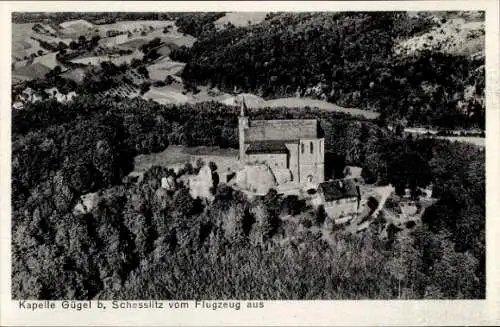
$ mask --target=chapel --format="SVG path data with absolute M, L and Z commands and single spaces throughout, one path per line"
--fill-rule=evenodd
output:
M 239 119 L 239 161 L 241 166 L 264 163 L 276 173 L 280 171 L 287 170 L 291 176 L 291 180 L 301 184 L 310 183 L 317 184 L 324 181 L 324 136 L 317 119 L 251 120 L 247 115 L 248 108 L 242 98 Z

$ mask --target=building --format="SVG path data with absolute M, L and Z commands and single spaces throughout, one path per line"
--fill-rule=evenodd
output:
M 324 182 L 319 184 L 317 192 L 320 199 L 328 216 L 333 219 L 336 219 L 344 217 L 351 217 L 357 214 L 360 207 L 360 202 L 361 198 L 360 191 L 354 180 L 350 179 L 343 179 L 339 180 L 335 180 Z
M 247 108 L 243 98 L 241 105 L 241 110 L 239 120 L 239 160 L 242 167 L 249 164 L 263 163 L 267 165 L 274 171 L 289 170 L 291 177 L 291 181 L 301 183 L 319 183 L 324 181 L 324 140 L 320 126 L 315 119 L 260 120 L 251 120 L 246 116 Z
M 113 37 L 121 34 L 121 32 L 117 30 L 107 30 L 106 32 L 106 36 L 109 37 Z
M 361 167 L 353 166 L 345 166 L 344 171 L 343 169 L 344 178 L 352 178 L 361 180 L 362 178 L 362 169 Z

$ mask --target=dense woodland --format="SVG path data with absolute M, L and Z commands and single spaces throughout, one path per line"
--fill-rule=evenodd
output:
M 197 19 L 198 24 L 188 30 L 195 31 L 199 38 L 192 48 L 181 47 L 170 54 L 172 59 L 188 63 L 182 75 L 188 89 L 207 84 L 229 92 L 236 91 L 254 92 L 265 97 L 304 95 L 319 97 L 339 105 L 378 111 L 385 117 L 398 120 L 404 118 L 412 125 L 435 126 L 448 128 L 461 127 L 484 127 L 484 103 L 477 99 L 484 98 L 484 57 L 475 57 L 445 54 L 430 50 L 420 51 L 410 56 L 398 56 L 393 53 L 393 47 L 398 40 L 421 34 L 440 24 L 427 15 L 410 16 L 403 12 L 378 12 L 370 13 L 348 12 L 344 13 L 281 13 L 270 15 L 260 24 L 236 28 L 231 26 L 221 31 L 216 31 L 209 20 L 210 16 L 189 17 L 190 22 Z M 465 96 L 463 91 L 467 85 L 474 88 L 473 98 Z
M 293 198 L 281 198 L 274 192 L 252 202 L 223 184 L 214 185 L 215 201 L 208 203 L 191 198 L 186 188 L 181 185 L 174 192 L 160 188 L 160 177 L 175 174 L 166 168 L 152 167 L 139 184 L 123 183 L 122 179 L 132 170 L 134 155 L 159 151 L 172 144 L 237 147 L 237 109 L 213 102 L 194 105 L 165 106 L 139 99 L 99 98 L 84 94 L 65 104 L 47 100 L 27 105 L 25 110 L 12 111 L 12 298 L 49 299 L 210 299 L 306 299 L 485 298 L 485 153 L 474 146 L 441 140 L 404 138 L 387 131 L 383 123 L 350 116 L 306 109 L 286 110 L 282 108 L 253 110 L 250 115 L 256 118 L 318 118 L 326 134 L 325 149 L 332 166 L 329 175 L 339 174 L 345 164 L 360 164 L 369 183 L 394 183 L 399 193 L 406 184 L 414 188 L 433 181 L 438 202 L 426 211 L 425 223 L 406 238 L 396 234 L 387 240 L 381 240 L 374 230 L 354 236 L 337 229 L 330 244 L 322 238 L 320 227 L 324 224 L 319 214 Z M 100 192 L 99 205 L 86 215 L 72 213 L 79 197 L 89 192 Z M 285 215 L 293 215 L 295 223 L 281 219 Z M 200 168 L 187 165 L 182 174 Z

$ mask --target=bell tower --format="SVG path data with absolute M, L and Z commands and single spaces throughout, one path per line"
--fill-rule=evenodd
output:
M 247 115 L 247 107 L 243 96 L 242 99 L 240 106 L 240 113 L 238 121 L 239 137 L 239 156 L 240 166 L 242 166 L 243 167 L 246 161 L 246 157 L 245 136 L 245 130 L 249 128 L 248 127 L 249 123 Z

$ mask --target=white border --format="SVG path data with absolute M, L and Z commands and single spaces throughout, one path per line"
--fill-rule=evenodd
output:
M 0 138 L 0 170 L 1 284 L 0 325 L 43 325 L 58 326 L 81 325 L 221 325 L 245 325 L 249 326 L 266 325 L 470 325 L 500 325 L 500 285 L 499 281 L 500 263 L 496 249 L 500 248 L 499 235 L 500 197 L 497 191 L 497 183 L 500 179 L 499 144 L 500 105 L 499 78 L 500 58 L 499 43 L 499 2 L 495 0 L 483 1 L 390 1 L 289 2 L 281 1 L 259 2 L 246 1 L 238 2 L 204 2 L 200 1 L 176 2 L 82 2 L 31 1 L 27 2 L 0 2 L 0 16 L 5 23 L 0 30 L 1 59 Z M 219 311 L 203 311 L 191 309 L 186 311 L 136 310 L 112 310 L 101 312 L 94 310 L 90 312 L 40 311 L 30 312 L 17 310 L 17 302 L 10 300 L 10 150 L 10 84 L 11 36 L 10 15 L 12 11 L 324 11 L 436 10 L 486 10 L 486 75 L 487 139 L 486 144 L 487 184 L 487 216 L 486 229 L 487 251 L 487 300 L 461 301 L 268 301 L 264 310 Z

